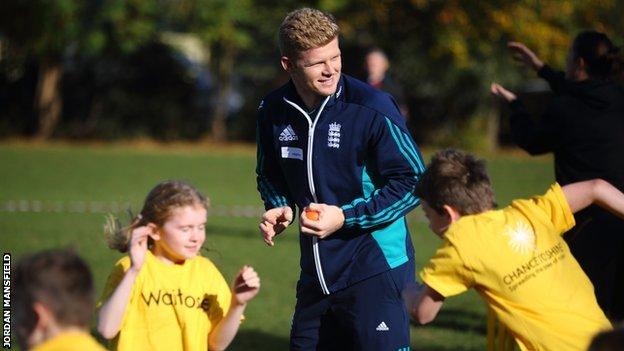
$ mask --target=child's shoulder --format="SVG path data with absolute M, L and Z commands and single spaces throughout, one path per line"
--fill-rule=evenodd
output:
M 126 255 L 122 257 L 114 264 L 114 267 L 118 269 L 120 268 L 124 270 L 125 271 L 129 269 L 131 265 L 131 260 L 129 255 Z
M 458 221 L 451 224 L 444 236 L 447 241 L 459 251 L 466 250 L 478 250 L 489 242 L 492 236 L 498 233 L 505 227 L 506 219 L 503 210 L 490 210 L 482 213 L 462 216 Z
M 206 257 L 199 255 L 191 259 L 192 266 L 188 268 L 194 272 L 201 272 L 201 276 L 208 281 L 212 282 L 219 281 L 223 282 L 227 286 L 225 279 L 221 271 L 213 261 Z
M 199 254 L 195 257 L 191 259 L 198 264 L 207 265 L 213 265 L 214 267 L 214 263 L 208 258 L 202 255 Z
M 542 217 L 546 215 L 550 216 L 555 215 L 571 215 L 569 205 L 561 187 L 558 183 L 553 183 L 544 194 L 536 195 L 526 199 L 519 199 L 513 200 L 511 204 L 506 208 L 510 211 L 520 211 L 530 219 Z
M 476 214 L 462 216 L 457 222 L 453 223 L 449 229 L 452 232 L 472 232 L 479 233 L 486 230 L 490 227 L 499 225 L 504 219 L 502 215 L 502 210 L 490 210 Z
M 198 266 L 204 269 L 210 269 L 219 270 L 216 266 L 213 261 L 206 257 L 201 255 L 197 255 L 197 256 L 191 259 L 194 265 Z

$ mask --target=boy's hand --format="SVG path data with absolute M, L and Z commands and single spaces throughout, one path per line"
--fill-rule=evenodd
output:
M 234 280 L 232 292 L 234 302 L 239 305 L 244 305 L 256 296 L 260 288 L 260 278 L 253 268 L 253 267 L 245 265 L 241 269 Z
M 148 247 L 148 241 L 149 237 L 155 237 L 156 226 L 150 222 L 148 225 L 138 227 L 132 230 L 128 249 L 131 261 L 131 268 L 137 272 L 139 271 L 143 264 Z
M 496 83 L 492 83 L 491 86 L 491 93 L 496 96 L 502 98 L 508 102 L 511 102 L 517 99 L 517 96 L 513 93 L 500 85 Z
M 414 320 L 423 325 L 428 323 L 434 320 L 442 306 L 445 299 L 442 295 L 425 284 L 411 283 L 406 286 L 402 292 L 402 296 L 407 310 L 410 315 Z
M 326 238 L 327 237 L 335 232 L 343 226 L 345 219 L 344 214 L 341 208 L 324 204 L 310 203 L 304 210 L 300 216 L 301 232 L 305 234 L 316 236 L 320 239 Z M 308 216 L 306 213 L 307 211 L 312 212 L 317 212 L 319 215 Z M 319 217 L 316 219 L 312 218 Z
M 510 51 L 515 59 L 522 62 L 527 66 L 532 68 L 537 71 L 543 67 L 544 63 L 538 58 L 536 54 L 522 43 L 518 42 L 508 42 L 507 46 Z
M 413 315 L 419 295 L 420 295 L 424 287 L 424 285 L 416 283 L 409 283 L 404 289 L 401 294 L 405 305 L 406 309 L 410 315 Z
M 279 234 L 286 229 L 293 219 L 293 211 L 288 205 L 283 207 L 274 208 L 265 212 L 262 217 L 262 220 L 259 225 L 260 231 L 266 244 L 270 246 L 274 246 L 273 237 Z

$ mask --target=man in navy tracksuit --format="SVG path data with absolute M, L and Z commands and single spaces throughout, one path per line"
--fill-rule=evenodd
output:
M 313 9 L 306 8 L 290 12 L 280 27 L 279 39 L 282 66 L 290 74 L 291 82 L 267 95 L 259 107 L 257 173 L 258 188 L 267 210 L 261 219 L 260 230 L 266 243 L 272 246 L 274 237 L 292 223 L 295 206 L 302 213 L 311 209 L 319 213 L 318 219 L 310 219 L 304 214 L 300 216 L 301 275 L 297 288 L 297 301 L 291 332 L 290 349 L 295 350 L 409 350 L 409 320 L 401 299 L 401 292 L 406 283 L 414 281 L 413 249 L 404 216 L 420 203 L 414 192 L 418 178 L 424 171 L 422 158 L 405 126 L 405 122 L 391 96 L 349 76 L 341 75 L 341 59 L 338 41 L 339 28 L 331 15 Z

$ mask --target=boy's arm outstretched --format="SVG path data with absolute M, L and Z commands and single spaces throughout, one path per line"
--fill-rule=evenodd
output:
M 260 287 L 260 278 L 253 268 L 249 266 L 244 266 L 239 272 L 234 281 L 232 288 L 232 298 L 229 310 L 223 317 L 211 332 L 208 337 L 209 350 L 225 350 L 233 340 L 239 328 L 241 318 L 247 303 L 257 295 Z
M 422 325 L 426 324 L 434 320 L 442 306 L 445 299 L 443 296 L 436 291 L 425 284 L 414 283 L 407 286 L 402 293 L 408 312 L 416 322 Z
M 132 264 L 117 287 L 100 309 L 97 318 L 97 330 L 105 339 L 113 339 L 119 332 L 128 301 L 135 281 L 143 264 L 147 250 L 148 237 L 154 233 L 154 225 L 150 224 L 136 228 L 132 231 L 131 238 L 129 245 L 129 252 Z
M 601 179 L 592 179 L 594 180 L 583 181 L 569 184 L 562 187 L 562 190 L 570 207 L 571 212 L 575 213 L 587 207 L 593 203 L 601 207 L 619 217 L 624 219 L 624 194 L 609 183 Z

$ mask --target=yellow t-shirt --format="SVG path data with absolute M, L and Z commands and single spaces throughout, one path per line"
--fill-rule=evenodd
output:
M 229 309 L 231 298 L 230 288 L 219 271 L 209 259 L 200 256 L 190 259 L 179 265 L 165 264 L 148 251 L 144 262 L 133 286 L 121 325 L 119 334 L 112 341 L 112 348 L 118 350 L 160 350 L 173 351 L 177 350 L 204 351 L 208 349 L 208 336 L 213 327 L 222 319 Z M 127 256 L 118 261 L 109 277 L 102 296 L 98 304 L 98 308 L 108 299 L 120 282 L 131 264 L 131 259 Z
M 596 333 L 612 327 L 596 302 L 592 285 L 571 253 L 561 234 L 575 225 L 574 219 L 560 186 L 554 183 L 545 195 L 526 200 L 516 200 L 506 208 L 463 217 L 451 225 L 444 236 L 444 243 L 420 274 L 425 283 L 445 297 L 461 293 L 472 287 L 486 300 L 501 321 L 509 328 L 522 350 L 585 350 Z
M 51 339 L 46 341 L 32 349 L 32 351 L 105 351 L 105 348 L 100 345 L 92 336 L 85 332 L 65 332 L 67 333 L 62 333 Z

